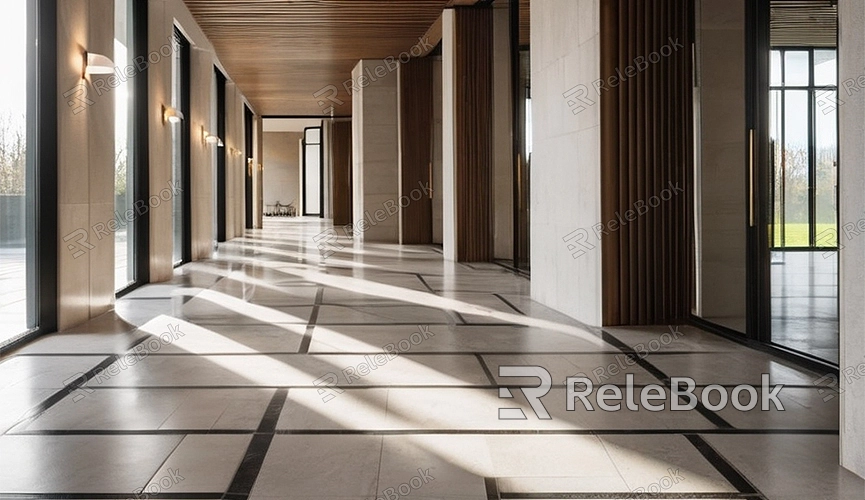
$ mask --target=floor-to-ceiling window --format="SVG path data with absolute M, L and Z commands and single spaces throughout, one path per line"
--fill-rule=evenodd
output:
M 303 215 L 321 215 L 322 165 L 322 154 L 321 127 L 312 127 L 304 129 L 303 148 Z
M 135 179 L 131 120 L 133 116 L 133 82 L 128 80 L 120 80 L 114 92 L 115 102 L 115 214 L 134 213 L 134 201 Z M 135 220 L 118 216 L 118 228 L 115 232 L 115 290 L 122 290 L 135 282 Z M 131 26 L 132 0 L 115 0 L 115 24 L 114 63 L 123 68 L 132 64 L 132 35 Z
M 173 197 L 173 259 L 175 266 L 191 261 L 191 239 L 190 180 L 191 176 L 190 153 L 190 126 L 189 122 L 190 90 L 190 43 L 179 29 L 175 28 L 172 64 L 172 107 L 180 112 L 185 119 L 172 123 L 172 183 L 181 187 Z
M 58 246 L 57 229 L 57 152 L 56 148 L 58 109 L 57 85 L 56 0 L 6 0 L 0 22 L 0 38 L 6 50 L 1 58 L 4 70 L 0 83 L 0 350 L 30 335 L 54 331 L 56 326 Z M 87 254 L 86 232 L 82 229 L 67 236 L 59 243 L 73 253 Z M 83 83 L 64 94 L 70 104 L 69 113 L 81 112 L 86 109 L 85 89 Z
M 837 57 L 835 49 L 796 48 L 778 48 L 771 51 L 771 120 L 770 124 L 773 159 L 773 247 L 777 249 L 786 248 L 835 248 L 837 244 L 837 207 L 836 202 L 837 172 Z
M 29 329 L 27 310 L 28 293 L 27 284 L 27 251 L 28 245 L 27 190 L 29 179 L 27 175 L 28 138 L 27 133 L 28 122 L 27 105 L 28 92 L 27 77 L 27 4 L 26 0 L 5 0 L 3 14 L 0 18 L 0 39 L 5 49 L 2 57 L 4 74 L 0 81 L 0 343 Z

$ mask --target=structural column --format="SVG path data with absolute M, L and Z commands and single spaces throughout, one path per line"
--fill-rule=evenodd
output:
M 442 39 L 443 167 L 443 246 L 445 259 L 460 261 L 490 261 L 493 257 L 493 164 L 492 159 L 493 137 L 493 73 L 493 9 L 489 7 L 458 7 L 445 10 L 443 14 Z
M 865 253 L 865 236 L 856 236 L 861 228 L 863 210 L 865 206 L 865 173 L 862 166 L 865 161 L 865 124 L 862 119 L 865 109 L 865 93 L 861 92 L 865 82 L 865 36 L 861 28 L 865 20 L 865 4 L 860 0 L 840 0 L 838 4 L 839 14 L 839 103 L 845 103 L 838 106 L 839 120 L 839 156 L 840 216 L 839 241 L 843 246 L 840 251 L 839 281 L 840 305 L 840 363 L 839 386 L 842 390 L 840 412 L 840 457 L 842 465 L 865 478 L 865 383 L 856 379 L 863 373 L 865 354 L 865 337 L 862 332 L 865 327 Z
M 352 133 L 352 179 L 353 201 L 352 219 L 355 241 L 399 242 L 399 185 L 397 74 L 384 60 L 360 60 L 351 74 L 354 84 L 353 94 Z
M 545 0 L 531 3 L 531 59 L 532 105 L 534 117 L 543 117 L 543 123 L 533 120 L 533 139 L 531 181 L 531 246 L 532 298 L 588 324 L 601 325 L 601 257 L 600 244 L 592 229 L 601 219 L 600 108 L 596 94 L 590 94 L 592 83 L 600 78 L 599 2 L 577 2 L 570 0 Z

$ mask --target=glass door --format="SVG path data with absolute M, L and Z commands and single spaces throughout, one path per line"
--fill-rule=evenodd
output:
M 766 33 L 762 46 L 757 49 L 763 69 L 756 73 L 766 76 L 753 82 L 765 113 L 756 125 L 760 144 L 755 164 L 757 169 L 759 237 L 755 247 L 757 265 L 762 271 L 748 280 L 759 283 L 760 297 L 755 302 L 761 307 L 758 338 L 803 356 L 836 365 L 839 358 L 838 249 L 844 240 L 839 228 L 837 204 L 838 182 L 838 123 L 837 32 L 837 6 L 830 2 L 789 2 L 765 0 L 766 17 L 759 29 Z M 808 29 L 803 29 L 799 19 L 809 19 Z
M 838 243 L 837 179 L 838 125 L 837 50 L 833 47 L 775 47 L 771 50 L 770 69 L 770 112 L 769 129 L 772 177 L 770 186 L 771 212 L 770 224 L 771 246 L 771 342 L 835 363 L 838 361 Z

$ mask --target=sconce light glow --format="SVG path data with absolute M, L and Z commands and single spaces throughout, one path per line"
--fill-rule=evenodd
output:
M 202 124 L 201 129 L 202 139 L 204 143 L 209 144 L 216 144 L 220 146 L 222 145 L 222 140 L 217 136 L 213 135 L 206 131 Z
M 172 107 L 167 107 L 163 105 L 163 122 L 178 123 L 184 119 L 184 116 L 182 112 Z
M 114 73 L 115 69 L 113 61 L 108 57 L 102 54 L 87 52 L 87 62 L 85 70 L 85 75 L 104 74 L 110 74 Z

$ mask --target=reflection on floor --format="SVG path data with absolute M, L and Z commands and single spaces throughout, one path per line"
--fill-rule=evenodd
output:
M 838 270 L 838 251 L 773 251 L 772 256 L 771 276 L 772 292 L 772 340 L 776 343 L 837 364 L 839 360 Z
M 127 498 L 139 488 L 163 498 L 343 499 L 634 498 L 632 491 L 661 492 L 657 498 L 838 499 L 864 498 L 865 482 L 838 466 L 838 399 L 814 383 L 821 376 L 690 327 L 614 328 L 602 332 L 583 326 L 529 299 L 529 281 L 495 264 L 452 265 L 431 248 L 373 244 L 354 246 L 343 238 L 325 260 L 312 239 L 326 227 L 319 220 L 279 219 L 221 247 L 216 259 L 183 266 L 171 282 L 143 287 L 117 303 L 117 311 L 70 331 L 43 338 L 0 360 L 0 497 L 30 494 L 37 498 Z M 692 376 L 698 385 L 760 383 L 761 373 L 771 373 L 772 383 L 790 384 L 780 392 L 787 411 L 617 411 L 566 411 L 564 378 L 581 372 L 618 385 L 631 373 L 638 384 L 665 383 L 670 376 Z M 542 365 L 553 374 L 553 389 L 542 399 L 552 419 L 539 420 L 519 388 L 522 381 L 498 376 L 502 365 Z M 519 407 L 526 420 L 499 420 L 498 409 Z M 633 350 L 649 353 L 636 364 L 626 362 Z M 513 398 L 499 399 L 502 385 L 508 385 Z
M 26 311 L 26 249 L 22 247 L 6 248 L 0 247 L 0 344 L 24 333 L 27 329 Z

